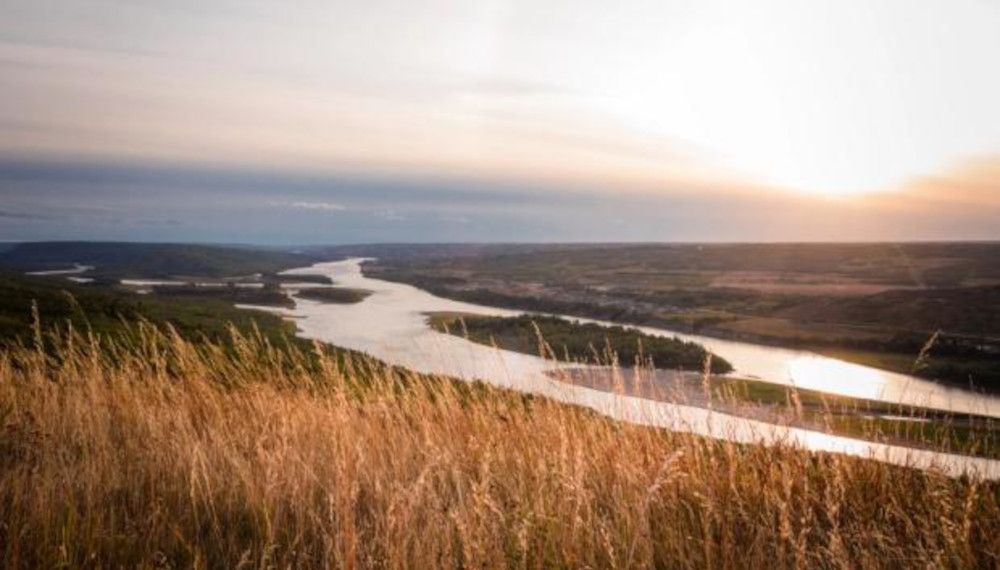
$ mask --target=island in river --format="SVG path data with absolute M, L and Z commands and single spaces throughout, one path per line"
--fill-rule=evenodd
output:
M 522 315 L 511 317 L 486 316 L 467 313 L 445 313 L 428 314 L 428 322 L 435 330 L 461 336 L 475 342 L 517 352 L 537 355 L 565 362 L 579 362 L 602 364 L 650 366 L 654 368 L 701 371 L 708 366 L 711 373 L 723 374 L 733 371 L 732 365 L 722 357 L 713 355 L 698 343 L 677 338 L 651 335 L 633 328 L 585 323 L 546 315 Z

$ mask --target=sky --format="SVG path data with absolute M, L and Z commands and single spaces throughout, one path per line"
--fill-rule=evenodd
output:
M 330 243 L 394 241 L 750 241 L 1000 239 L 1000 0 L 760 1 L 422 0 L 316 1 L 0 0 L 0 240 L 101 239 L 278 243 Z

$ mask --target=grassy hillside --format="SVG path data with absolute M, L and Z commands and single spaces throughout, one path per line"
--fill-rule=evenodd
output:
M 645 334 L 635 329 L 576 322 L 554 317 L 538 316 L 495 317 L 467 314 L 437 313 L 428 318 L 430 325 L 437 330 L 464 337 L 481 344 L 494 345 L 503 349 L 565 361 L 592 363 L 609 363 L 615 359 L 621 366 L 646 365 L 651 363 L 653 367 L 700 371 L 704 369 L 708 353 L 700 344 Z M 732 365 L 723 358 L 713 355 L 711 362 L 711 372 L 719 374 L 732 371 Z
M 312 258 L 304 255 L 271 250 L 189 244 L 159 244 L 104 242 L 32 242 L 17 244 L 5 251 L 0 251 L 0 266 L 26 271 L 48 270 L 71 267 L 76 263 L 95 266 L 94 275 L 110 278 L 134 277 L 153 279 L 177 276 L 194 277 L 227 277 L 275 272 L 312 263 Z
M 960 479 L 839 456 L 717 442 L 689 435 L 612 422 L 583 409 L 484 387 L 473 389 L 441 379 L 376 375 L 361 384 L 354 379 L 365 361 L 341 361 L 278 350 L 261 339 L 236 339 L 235 350 L 164 336 L 148 328 L 139 336 L 119 339 L 115 355 L 95 349 L 82 338 L 55 337 L 49 358 L 30 348 L 0 349 L 0 558 L 7 568 L 73 567 L 188 568 L 670 568 L 913 567 L 990 568 L 1000 559 L 1000 488 L 994 482 Z
M 292 335 L 294 327 L 274 315 L 262 312 L 236 309 L 231 298 L 220 298 L 148 295 L 143 296 L 105 287 L 75 285 L 60 279 L 27 276 L 0 271 L 0 346 L 33 339 L 34 331 L 33 303 L 37 308 L 43 327 L 64 326 L 69 322 L 78 330 L 89 329 L 100 335 L 120 333 L 130 323 L 141 319 L 160 324 L 169 324 L 189 338 L 206 337 L 217 340 L 228 336 L 228 327 L 231 323 L 240 330 L 249 331 L 256 326 L 268 337 L 276 339 Z

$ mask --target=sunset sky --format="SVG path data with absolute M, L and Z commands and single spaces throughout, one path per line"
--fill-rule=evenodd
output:
M 294 243 L 378 241 L 1000 239 L 1000 2 L 994 0 L 805 2 L 463 0 L 459 1 L 112 1 L 0 0 L 0 239 L 122 239 Z

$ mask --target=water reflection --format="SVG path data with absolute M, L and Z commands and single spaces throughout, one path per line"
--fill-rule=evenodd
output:
M 797 387 L 821 391 L 827 391 L 830 386 L 837 386 L 840 394 L 858 398 L 877 400 L 883 399 L 887 386 L 886 379 L 878 370 L 829 358 L 810 355 L 793 357 L 788 363 L 788 375 L 791 384 Z
M 809 449 L 845 453 L 954 474 L 972 473 L 991 478 L 1000 478 L 1000 462 L 869 442 L 725 414 L 700 407 L 607 392 L 555 380 L 550 375 L 558 365 L 534 356 L 494 349 L 433 330 L 426 325 L 424 313 L 434 311 L 460 311 L 494 315 L 513 315 L 519 312 L 474 305 L 443 299 L 407 285 L 367 278 L 361 274 L 359 259 L 325 263 L 289 272 L 326 274 L 339 285 L 370 290 L 374 293 L 359 303 L 346 305 L 323 303 L 297 298 L 295 309 L 264 309 L 295 317 L 298 334 L 367 353 L 381 360 L 420 372 L 485 381 L 498 386 L 536 394 L 587 407 L 617 419 L 740 442 L 801 445 Z M 731 361 L 743 373 L 778 371 L 788 375 L 778 380 L 817 388 L 839 378 L 838 369 L 819 356 L 811 359 L 803 353 L 711 339 L 710 349 Z M 886 384 L 843 362 L 860 391 L 864 381 L 873 381 L 874 389 L 857 393 L 869 397 L 889 391 Z M 673 332 L 646 328 L 662 335 Z
M 836 395 L 863 398 L 902 405 L 926 407 L 938 410 L 1000 418 L 1000 397 L 973 392 L 940 384 L 908 375 L 882 370 L 815 354 L 810 352 L 675 332 L 653 327 L 637 327 L 646 333 L 663 336 L 674 336 L 699 343 L 732 363 L 736 375 L 789 386 L 812 389 Z

